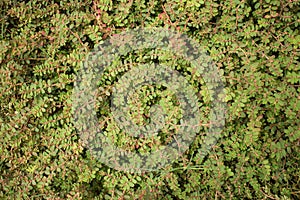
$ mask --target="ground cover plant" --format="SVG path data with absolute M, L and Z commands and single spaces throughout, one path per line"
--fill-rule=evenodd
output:
M 296 0 L 246 0 L 242 1 L 226 0 L 166 0 L 162 1 L 146 0 L 129 1 L 123 0 L 85 0 L 55 1 L 29 0 L 25 1 L 1 0 L 0 5 L 0 150 L 0 199 L 300 199 L 300 83 L 299 46 L 300 2 Z M 99 43 L 126 29 L 159 27 L 184 33 L 198 42 L 208 53 L 224 78 L 227 110 L 226 123 L 221 137 L 208 154 L 203 159 L 198 150 L 203 144 L 203 135 L 199 133 L 193 143 L 182 157 L 160 171 L 143 173 L 132 173 L 115 170 L 98 161 L 87 149 L 75 128 L 72 112 L 72 94 L 76 75 L 89 52 Z M 200 75 L 192 74 L 189 65 L 184 59 L 162 50 L 145 49 L 129 53 L 116 60 L 98 83 L 101 90 L 97 97 L 97 115 L 106 135 L 114 140 L 118 146 L 128 150 L 144 153 L 151 151 L 168 142 L 173 135 L 181 115 L 176 98 L 162 86 L 145 86 L 134 94 L 130 103 L 134 123 L 141 125 L 147 124 L 151 115 L 150 105 L 158 103 L 164 106 L 168 121 L 163 133 L 153 140 L 133 139 L 119 129 L 110 114 L 109 98 L 112 91 L 111 86 L 132 67 L 142 63 L 157 63 L 166 65 L 181 73 L 194 88 L 198 97 L 204 124 L 209 121 L 209 108 L 210 102 L 207 96 L 208 91 Z M 200 131 L 208 130 L 205 126 Z

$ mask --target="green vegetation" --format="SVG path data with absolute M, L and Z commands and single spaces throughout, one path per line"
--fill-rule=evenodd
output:
M 230 0 L 168 0 L 162 1 L 128 0 L 64 0 L 60 1 L 29 0 L 25 1 L 9 0 L 1 0 L 0 5 L 0 179 L 0 199 L 300 199 L 300 50 L 300 2 L 296 0 L 246 0 L 242 1 Z M 208 154 L 203 159 L 199 153 L 207 127 L 203 127 L 186 153 L 171 165 L 159 171 L 142 173 L 129 173 L 115 170 L 98 161 L 87 149 L 75 128 L 72 112 L 72 95 L 76 74 L 80 71 L 81 64 L 96 45 L 117 33 L 138 27 L 142 28 L 160 27 L 184 33 L 198 42 L 209 54 L 224 77 L 227 107 L 226 124 L 221 137 Z M 106 135 L 122 148 L 143 153 L 155 150 L 162 144 L 167 143 L 174 134 L 181 115 L 177 100 L 171 92 L 162 86 L 145 86 L 132 95 L 129 105 L 134 123 L 141 125 L 149 124 L 149 118 L 156 115 L 150 106 L 156 103 L 163 106 L 166 117 L 167 127 L 153 139 L 133 139 L 120 129 L 112 118 L 109 99 L 114 84 L 132 67 L 146 63 L 157 63 L 162 64 L 180 72 L 195 89 L 204 124 L 209 123 L 209 106 L 208 91 L 200 75 L 192 72 L 189 63 L 169 52 L 157 49 L 145 49 L 120 56 L 104 74 L 98 85 L 100 89 L 97 98 L 97 115 Z

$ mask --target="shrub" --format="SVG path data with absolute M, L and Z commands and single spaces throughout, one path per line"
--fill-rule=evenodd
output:
M 300 22 L 299 1 L 265 0 L 258 1 L 180 0 L 153 1 L 95 0 L 49 1 L 35 0 L 25 1 L 5 0 L 0 3 L 1 10 L 0 73 L 1 84 L 0 101 L 0 156 L 0 197 L 4 199 L 195 199 L 300 199 L 299 151 L 300 141 L 299 117 L 300 103 L 299 26 Z M 227 108 L 226 125 L 218 142 L 203 160 L 198 151 L 202 144 L 201 133 L 182 157 L 161 171 L 144 173 L 130 173 L 114 170 L 96 160 L 85 147 L 74 127 L 72 112 L 72 93 L 74 86 L 75 77 L 87 55 L 97 44 L 116 33 L 139 27 L 161 27 L 182 32 L 199 42 L 211 56 L 224 78 Z M 111 137 L 118 136 L 115 143 L 133 151 L 138 146 L 142 152 L 147 152 L 160 143 L 168 141 L 167 134 L 161 136 L 163 140 L 128 140 L 126 133 L 122 134 L 110 116 L 110 110 L 108 102 L 111 86 L 127 71 L 126 66 L 127 62 L 134 66 L 140 63 L 157 63 L 172 66 L 183 74 L 199 95 L 199 102 L 203 104 L 202 110 L 208 120 L 207 108 L 210 103 L 205 101 L 205 88 L 201 79 L 193 79 L 187 63 L 182 58 L 175 58 L 169 51 L 147 50 L 137 52 L 133 52 L 116 61 L 115 67 L 120 67 L 120 73 L 116 74 L 108 71 L 99 83 L 104 92 L 99 94 L 98 111 L 99 121 L 103 122 L 106 133 Z M 138 115 L 139 110 L 133 106 L 133 114 L 136 118 L 136 123 L 146 123 L 149 112 L 149 105 L 159 101 L 165 103 L 170 112 L 176 109 L 176 99 L 172 98 L 165 100 L 168 92 L 158 87 L 145 87 L 135 95 L 145 115 Z M 170 119 L 176 121 L 181 117 L 178 111 L 177 117 Z

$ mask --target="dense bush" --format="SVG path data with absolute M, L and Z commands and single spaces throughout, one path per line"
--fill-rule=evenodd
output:
M 269 0 L 238 1 L 202 0 L 129 1 L 93 0 L 48 1 L 38 0 L 21 1 L 11 0 L 1 0 L 0 5 L 1 9 L 0 74 L 1 83 L 0 98 L 0 184 L 0 199 L 9 199 L 183 199 L 300 199 L 300 193 L 300 124 L 300 80 L 299 49 L 300 43 L 299 26 L 300 22 L 299 1 Z M 227 108 L 226 125 L 218 142 L 204 159 L 201 159 L 198 150 L 201 145 L 201 136 L 197 137 L 184 156 L 169 166 L 160 171 L 139 174 L 117 171 L 97 161 L 85 147 L 74 127 L 72 113 L 72 94 L 76 74 L 89 52 L 102 41 L 121 31 L 139 27 L 162 27 L 185 33 L 200 43 L 211 56 L 224 78 Z M 99 94 L 98 111 L 99 120 L 104 123 L 106 133 L 111 137 L 118 135 L 117 144 L 127 149 L 147 152 L 161 141 L 134 141 L 127 138 L 126 134 L 119 131 L 110 116 L 108 100 L 111 87 L 122 74 L 128 70 L 125 64 L 129 62 L 133 66 L 138 64 L 155 62 L 172 66 L 187 77 L 188 81 L 195 87 L 205 114 L 208 103 L 205 99 L 205 89 L 200 79 L 194 79 L 188 71 L 188 64 L 168 52 L 156 50 L 146 50 L 129 54 L 116 61 L 115 66 L 121 67 L 120 74 L 108 73 L 98 82 L 104 92 Z M 144 117 L 133 114 L 137 124 L 143 125 L 147 120 L 149 103 L 164 102 L 169 111 L 176 108 L 176 99 L 163 100 L 168 94 L 158 87 L 154 88 L 144 87 L 137 95 L 142 109 L 145 109 Z M 167 136 L 163 135 L 163 141 L 168 142 Z

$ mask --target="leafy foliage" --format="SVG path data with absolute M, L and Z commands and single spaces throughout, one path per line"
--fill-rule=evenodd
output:
M 300 155 L 300 79 L 299 48 L 300 44 L 299 29 L 300 20 L 299 1 L 266 0 L 240 1 L 201 0 L 131 1 L 93 0 L 52 1 L 32 0 L 28 1 L 2 0 L 0 4 L 0 64 L 0 198 L 7 199 L 184 199 L 300 199 L 300 189 L 299 159 Z M 222 133 L 222 137 L 207 156 L 203 159 L 198 151 L 203 144 L 204 131 L 208 128 L 204 126 L 187 152 L 171 166 L 157 172 L 134 174 L 114 170 L 97 161 L 86 149 L 74 127 L 71 110 L 72 106 L 72 92 L 76 75 L 87 55 L 95 46 L 107 38 L 124 30 L 138 27 L 164 27 L 184 33 L 195 39 L 207 50 L 224 77 L 227 96 L 226 101 L 228 108 L 226 126 Z M 166 51 L 146 49 L 125 55 L 116 60 L 111 70 L 106 72 L 98 84 L 103 90 L 98 94 L 97 113 L 107 135 L 115 140 L 117 144 L 127 149 L 144 152 L 152 150 L 168 140 L 167 134 L 163 134 L 156 138 L 141 140 L 130 138 L 117 127 L 110 115 L 109 97 L 114 83 L 133 66 L 143 63 L 157 63 L 172 67 L 185 76 L 187 81 L 195 88 L 203 118 L 203 125 L 209 122 L 209 106 L 208 89 L 200 76 L 192 73 L 187 62 Z M 158 102 L 167 110 L 168 118 L 175 126 L 180 117 L 180 110 L 177 110 L 176 98 L 163 88 L 149 86 L 143 88 L 133 95 L 131 116 L 140 124 L 146 124 L 151 111 L 149 106 Z M 117 71 L 112 70 L 119 67 Z

